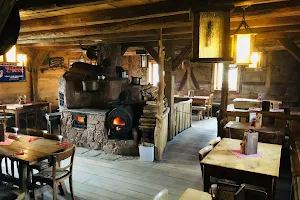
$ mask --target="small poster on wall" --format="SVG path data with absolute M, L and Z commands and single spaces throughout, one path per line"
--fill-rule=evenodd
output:
M 13 64 L 0 63 L 0 82 L 22 82 L 26 81 L 26 71 L 24 67 L 18 66 L 17 66 Z

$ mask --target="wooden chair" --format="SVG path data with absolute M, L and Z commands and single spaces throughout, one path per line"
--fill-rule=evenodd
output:
M 73 167 L 74 155 L 75 151 L 75 147 L 74 145 L 60 153 L 56 153 L 52 155 L 51 160 L 51 167 L 41 171 L 38 173 L 33 175 L 32 180 L 33 185 L 34 183 L 34 199 L 37 200 L 37 197 L 44 192 L 47 186 L 51 186 L 53 189 L 53 200 L 57 200 L 57 190 L 58 186 L 64 187 L 64 180 L 69 179 L 69 183 L 71 195 L 72 200 L 75 200 L 75 197 L 73 191 L 72 173 Z M 70 158 L 70 162 L 67 166 L 63 167 L 60 166 L 59 163 L 64 160 L 68 159 L 69 158 Z M 42 185 L 36 185 L 37 181 L 38 182 Z
M 221 141 L 221 137 L 217 137 L 217 138 L 211 140 L 211 141 L 208 143 L 214 147 Z
M 45 139 L 56 140 L 56 141 L 60 141 L 60 138 L 58 138 L 62 135 L 55 135 L 47 133 L 44 133 L 43 136 Z
M 38 137 L 43 137 L 43 133 L 44 134 L 42 130 L 33 129 L 29 128 L 27 128 L 26 131 L 27 135 Z
M 192 110 L 193 110 L 197 111 L 198 119 L 199 122 L 201 120 L 204 119 L 204 115 L 207 108 L 204 106 L 192 106 Z
M 202 166 L 201 162 L 205 157 L 213 148 L 213 147 L 214 146 L 210 145 L 208 146 L 207 146 L 203 148 L 199 151 L 199 161 L 202 175 L 203 178 L 203 164 Z
M 161 191 L 152 199 L 155 200 L 168 200 L 168 191 L 169 190 L 165 189 Z
M 213 98 L 214 94 L 212 92 L 209 96 L 208 103 L 206 106 L 205 104 L 207 115 L 208 118 L 213 117 L 212 108 Z
M 262 191 L 254 189 L 246 188 L 245 193 L 245 200 L 266 200 L 267 196 L 267 193 L 264 191 Z

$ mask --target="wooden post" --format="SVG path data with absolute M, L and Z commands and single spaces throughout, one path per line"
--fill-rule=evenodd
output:
M 155 159 L 157 160 L 161 160 L 162 158 L 162 154 L 166 144 L 168 137 L 167 128 L 168 130 L 168 122 L 166 117 L 167 117 L 164 113 L 164 91 L 165 85 L 163 73 L 164 73 L 164 56 L 162 38 L 162 29 L 160 29 L 159 32 L 159 43 L 158 41 L 159 47 L 159 53 L 158 51 L 159 59 L 159 90 L 157 102 L 158 110 L 156 117 L 156 126 L 154 135 L 155 149 Z
M 166 97 L 168 100 L 168 105 L 170 109 L 169 116 L 169 125 L 168 132 L 169 132 L 168 136 L 168 140 L 172 140 L 174 135 L 175 123 L 175 119 L 174 100 L 174 96 L 175 78 L 175 74 L 173 70 L 173 56 L 174 58 L 173 51 L 173 46 L 171 45 L 169 45 L 165 47 L 166 57 L 165 68 L 165 80 L 166 86 L 165 91 Z
M 221 101 L 220 110 L 218 118 L 218 136 L 223 137 L 225 137 L 222 134 L 222 128 L 224 127 L 220 127 L 220 120 L 221 120 L 225 117 L 225 113 L 227 109 L 228 99 L 228 89 L 229 91 L 228 83 L 228 79 L 229 63 L 224 63 L 223 78 L 222 88 L 221 95 Z
M 48 53 L 47 51 L 35 49 L 31 49 L 30 53 L 29 66 L 31 69 L 31 100 L 34 101 L 39 101 L 38 86 L 38 76 L 40 67 L 45 58 Z
M 192 73 L 191 68 L 191 64 L 190 63 L 185 67 L 187 67 L 186 71 L 187 69 L 187 90 L 190 90 L 191 88 L 191 71 Z
M 272 63 L 271 64 L 272 60 L 272 53 L 270 50 L 267 55 L 267 64 L 266 62 L 267 66 L 266 79 L 266 93 L 268 97 L 270 94 L 271 83 L 271 79 L 272 67 L 271 69 Z

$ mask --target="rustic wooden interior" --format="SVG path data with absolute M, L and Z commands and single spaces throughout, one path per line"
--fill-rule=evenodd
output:
M 54 112 L 58 107 L 58 79 L 70 68 L 70 64 L 83 58 L 88 63 L 96 63 L 96 61 L 89 60 L 81 46 L 121 44 L 123 53 L 121 65 L 127 72 L 130 77 L 141 77 L 141 84 L 146 85 L 149 81 L 148 72 L 149 68 L 140 68 L 141 58 L 136 51 L 146 51 L 150 56 L 150 63 L 159 63 L 159 87 L 157 103 L 159 107 L 156 120 L 155 142 L 156 146 L 156 159 L 161 160 L 167 142 L 173 139 L 177 134 L 191 126 L 192 113 L 186 114 L 191 108 L 191 100 L 184 103 L 174 102 L 174 95 L 187 95 L 189 90 L 193 90 L 194 94 L 207 96 L 213 93 L 213 107 L 220 110 L 220 119 L 234 117 L 248 118 L 248 113 L 240 112 L 226 113 L 227 105 L 235 98 L 248 98 L 257 99 L 258 93 L 266 93 L 268 99 L 281 101 L 284 107 L 300 107 L 300 1 L 296 0 L 207 0 L 203 1 L 191 0 L 69 0 L 18 0 L 13 0 L 4 7 L 0 7 L 0 12 L 7 16 L 15 3 L 20 10 L 21 24 L 19 37 L 16 44 L 17 52 L 27 54 L 26 74 L 27 78 L 25 82 L 18 82 L 0 83 L 0 104 L 15 103 L 19 95 L 26 95 L 29 101 L 46 101 L 51 103 Z M 264 52 L 264 66 L 258 70 L 248 68 L 244 66 L 238 66 L 238 87 L 236 91 L 228 91 L 228 81 L 224 79 L 225 87 L 221 90 L 214 90 L 214 63 L 190 62 L 186 68 L 184 62 L 190 60 L 192 52 L 192 22 L 190 18 L 190 9 L 217 5 L 232 5 L 230 16 L 230 33 L 233 34 L 241 22 L 243 12 L 245 8 L 246 20 L 253 33 L 257 33 L 256 42 L 256 47 Z M 48 63 L 44 62 L 46 58 L 64 57 L 64 66 L 49 68 Z M 285 120 L 300 120 L 300 116 L 288 116 L 275 113 L 264 113 L 273 117 Z M 168 98 L 168 111 L 164 112 L 164 97 Z M 0 32 L 3 22 L 7 18 L 0 18 Z M 292 155 L 299 161 L 298 154 Z M 242 28 L 240 33 L 246 33 Z M 225 72 L 224 78 L 229 77 Z

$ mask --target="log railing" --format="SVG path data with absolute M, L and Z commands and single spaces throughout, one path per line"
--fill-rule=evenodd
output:
M 174 130 L 173 133 L 170 133 L 170 139 L 171 139 L 181 132 L 191 127 L 192 119 L 192 100 L 186 100 L 188 101 L 183 101 L 175 103 L 174 106 L 174 117 L 175 121 L 174 126 L 175 126 L 173 130 Z

